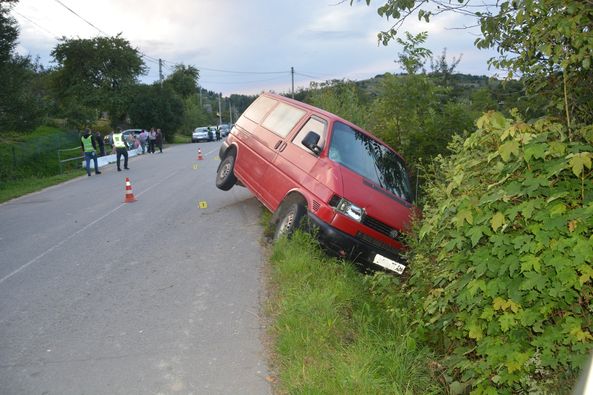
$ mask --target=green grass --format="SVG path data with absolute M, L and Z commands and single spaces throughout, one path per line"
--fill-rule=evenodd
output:
M 73 170 L 63 174 L 59 175 L 44 177 L 31 177 L 13 181 L 9 181 L 0 183 L 0 203 L 4 202 L 17 197 L 43 189 L 47 187 L 61 183 L 85 174 L 85 170 L 80 169 L 78 170 Z
M 352 264 L 329 258 L 323 254 L 309 236 L 297 234 L 290 240 L 282 240 L 273 247 L 270 280 L 272 295 L 269 302 L 269 308 L 272 319 L 273 364 L 278 376 L 278 393 L 298 394 L 427 394 L 444 392 L 429 367 L 436 364 L 428 350 L 417 345 L 408 328 L 409 317 L 403 312 L 392 314 L 386 312 L 378 294 L 372 290 L 374 277 L 362 274 L 356 270 Z

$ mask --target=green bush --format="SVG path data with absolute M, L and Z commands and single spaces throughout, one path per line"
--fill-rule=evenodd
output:
M 464 141 L 459 137 L 450 144 L 451 157 L 437 159 L 427 193 L 422 222 L 415 226 L 415 236 L 411 238 L 411 267 L 413 274 L 402 289 L 407 305 L 417 309 L 417 334 L 443 354 L 452 394 L 471 388 L 473 393 L 564 393 L 569 391 L 586 357 L 593 347 L 593 280 L 593 146 L 583 129 L 569 134 L 562 125 L 547 119 L 526 123 L 515 114 L 513 120 L 506 119 L 500 113 L 489 112 L 477 121 L 478 130 Z
M 17 133 L 1 132 L 0 137 L 0 182 L 23 179 L 29 177 L 43 177 L 56 175 L 60 173 L 60 167 L 58 159 L 58 149 L 80 147 L 80 135 L 76 132 L 68 132 L 54 128 L 42 126 L 30 133 Z M 80 150 L 64 152 L 67 157 L 74 157 L 82 155 Z M 74 166 L 81 162 L 69 162 L 68 166 Z

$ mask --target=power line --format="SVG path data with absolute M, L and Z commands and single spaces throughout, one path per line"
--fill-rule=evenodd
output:
M 95 29 L 101 33 L 106 36 L 110 36 L 106 32 L 99 28 L 89 21 L 88 20 L 84 18 L 72 9 L 59 0 L 55 0 L 56 2 L 65 8 L 76 16 Z M 150 61 L 158 63 L 158 59 L 148 55 L 139 50 L 138 49 L 138 53 L 143 57 Z
M 12 11 L 14 12 L 21 17 L 34 25 L 40 29 L 44 31 L 54 38 L 54 39 L 59 40 L 58 36 L 56 35 L 52 32 L 47 29 L 31 19 L 22 14 L 17 11 L 13 9 Z
M 245 71 L 227 70 L 211 68 L 204 67 L 200 67 L 196 66 L 200 70 L 211 71 L 216 72 L 236 74 L 254 74 L 258 75 L 281 74 L 285 74 L 290 72 L 288 71 Z M 108 34 L 83 17 L 59 0 L 54 0 L 59 4 L 65 8 L 79 18 L 98 31 L 108 37 Z M 138 51 L 142 56 L 154 62 L 163 62 L 163 64 L 168 63 L 178 64 L 178 62 L 172 62 L 167 60 L 161 59 L 157 59 L 146 54 L 140 51 Z
M 87 20 L 74 11 L 59 0 L 54 0 L 61 5 L 69 11 L 85 22 L 89 25 L 94 28 L 98 31 L 106 36 L 108 36 L 108 34 L 103 31 Z
M 287 74 L 291 72 L 289 70 L 283 71 L 246 71 L 228 70 L 212 68 L 204 67 L 196 65 L 195 67 L 200 70 L 225 73 L 234 74 L 253 74 L 257 75 L 280 74 Z M 163 60 L 164 63 L 180 64 L 184 62 L 176 62 L 164 59 Z
M 234 85 L 241 84 L 256 83 L 263 82 L 276 81 L 283 80 L 283 77 L 273 77 L 275 78 L 262 79 L 258 80 L 244 81 L 246 80 L 234 81 L 205 81 L 200 79 L 200 84 L 204 83 L 213 84 Z
M 198 70 L 230 74 L 247 75 L 284 75 L 294 73 L 288 70 L 284 71 L 256 71 L 234 70 L 229 70 L 214 68 L 195 66 Z M 141 57 L 142 57 L 147 61 L 164 66 L 171 71 L 175 71 L 175 67 L 170 64 L 183 64 L 179 62 L 173 62 L 168 60 L 160 59 L 150 56 L 136 48 Z M 60 0 L 54 0 L 60 5 L 105 36 L 109 36 L 108 34 L 88 20 L 84 18 L 79 14 Z M 234 82 L 227 81 L 223 82 L 210 82 L 208 83 L 229 84 L 240 84 L 262 82 L 277 80 L 279 79 L 277 77 L 268 79 L 248 81 Z M 22 17 L 48 33 L 53 35 L 57 40 L 58 38 L 48 30 L 30 19 L 17 12 Z M 302 73 L 297 73 L 293 72 L 297 75 L 308 78 L 316 79 L 320 79 L 322 78 Z
M 241 74 L 258 74 L 262 75 L 271 74 L 287 74 L 291 72 L 289 71 L 260 71 L 262 72 L 256 71 L 238 71 L 226 70 L 201 67 L 195 66 L 199 69 L 209 71 L 226 73 Z
M 317 77 L 306 74 L 296 72 L 293 74 L 300 76 L 313 79 L 322 79 L 321 77 Z

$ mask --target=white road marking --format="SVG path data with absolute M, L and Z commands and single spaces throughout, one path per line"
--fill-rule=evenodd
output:
M 28 262 L 24 264 L 12 272 L 1 279 L 0 280 L 0 284 L 17 274 L 42 258 L 53 251 L 58 248 L 71 239 L 84 231 L 107 217 L 129 203 L 122 203 L 107 213 L 95 220 L 85 226 L 51 247 L 39 255 Z M 170 178 L 180 170 L 176 170 L 176 171 L 172 173 L 159 182 L 152 185 L 137 195 L 138 197 Z

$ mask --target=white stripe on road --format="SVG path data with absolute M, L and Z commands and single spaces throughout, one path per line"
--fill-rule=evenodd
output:
M 0 280 L 0 284 L 17 274 L 42 258 L 53 251 L 58 248 L 71 239 L 97 223 L 104 219 L 118 210 L 122 207 L 128 203 L 121 203 L 121 204 L 99 218 L 93 221 L 56 244 L 51 247 L 41 254 L 31 260 L 12 272 L 1 279 Z M 176 171 L 172 173 L 159 182 L 152 185 L 137 195 L 140 196 L 151 189 L 172 177 L 176 173 L 180 170 L 176 170 Z

